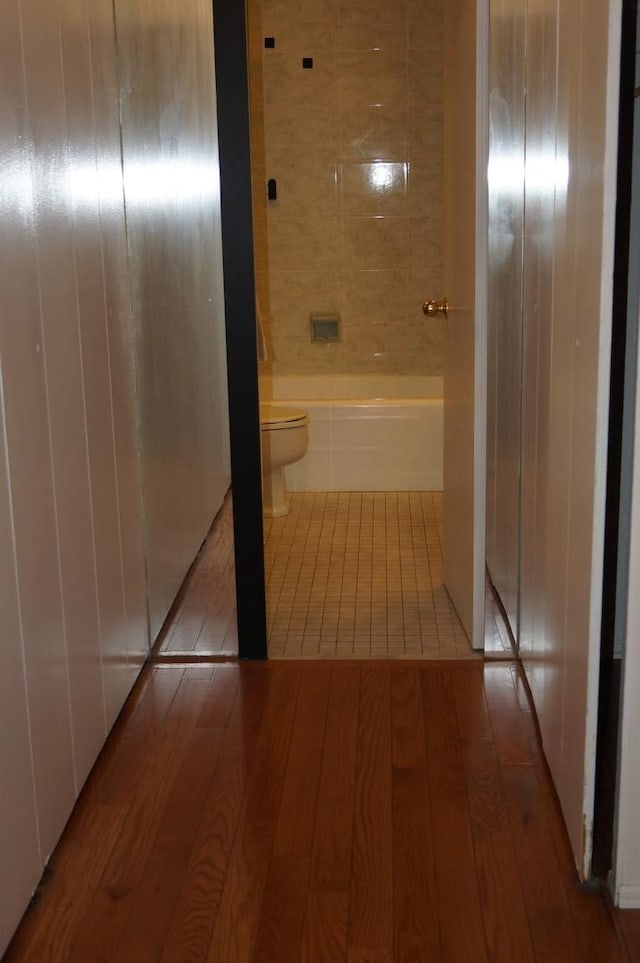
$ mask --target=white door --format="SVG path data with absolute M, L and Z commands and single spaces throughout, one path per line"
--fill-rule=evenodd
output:
M 545 753 L 557 791 L 577 865 L 584 876 L 589 875 L 593 818 L 600 647 L 615 213 L 621 0 L 587 3 L 576 0 L 528 5 L 526 32 L 527 43 L 524 280 L 521 572 L 520 583 L 520 652 L 533 697 Z
M 447 53 L 444 68 L 445 114 L 445 293 L 449 303 L 445 357 L 444 420 L 444 580 L 473 648 L 484 647 L 485 454 L 486 450 L 486 196 L 488 25 L 487 0 L 448 0 L 445 5 L 444 48 Z

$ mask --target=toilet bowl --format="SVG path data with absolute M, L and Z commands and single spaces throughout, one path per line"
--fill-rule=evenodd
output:
M 286 488 L 284 467 L 302 458 L 308 448 L 308 413 L 301 409 L 296 409 L 261 403 L 260 409 L 263 498 L 263 512 L 268 517 L 275 517 L 288 514 L 290 510 L 290 502 Z

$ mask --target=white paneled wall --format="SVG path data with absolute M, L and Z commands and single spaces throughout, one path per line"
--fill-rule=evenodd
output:
M 526 0 L 492 0 L 489 81 L 490 89 L 489 202 L 487 409 L 487 504 L 486 559 L 490 577 L 502 601 L 514 636 L 518 634 L 521 417 L 522 308 L 524 203 L 526 28 Z
M 588 874 L 591 842 L 601 595 L 612 275 L 617 116 L 619 4 L 580 0 L 535 0 L 527 6 L 527 94 L 524 301 L 521 598 L 521 651 L 537 708 L 546 753 L 561 802 L 576 860 L 582 872 Z
M 115 0 L 118 47 L 121 71 L 123 156 L 133 302 L 136 309 L 137 366 L 141 413 L 142 475 L 151 634 L 156 635 L 230 483 L 223 289 L 222 284 L 218 154 L 214 79 L 212 7 L 210 0 Z
M 6 511 L 11 519 L 17 584 L 18 619 L 12 627 L 20 633 L 9 645 L 19 644 L 24 670 L 6 681 L 10 700 L 22 700 L 26 691 L 29 722 L 26 732 L 33 757 L 34 799 L 40 831 L 39 861 L 44 850 L 50 851 L 76 796 L 66 646 L 58 546 L 45 350 L 43 345 L 37 235 L 38 224 L 54 218 L 59 195 L 48 193 L 43 180 L 49 171 L 37 169 L 34 160 L 34 139 L 38 134 L 38 107 L 28 98 L 23 79 L 23 41 L 26 55 L 30 43 L 19 21 L 17 4 L 4 4 L 0 29 L 0 53 L 6 78 L 2 84 L 2 151 L 2 170 L 12 169 L 15 177 L 2 180 L 2 199 L 0 276 L 3 302 L 0 335 L 3 381 L 3 404 L 8 483 Z M 2 730 L 3 755 L 12 753 L 14 734 L 9 730 Z M 2 792 L 2 821 L 7 820 L 9 833 L 13 832 L 11 812 L 4 813 L 6 795 Z M 56 63 L 57 47 L 42 68 L 46 70 Z M 10 877 L 0 881 L 0 893 L 13 884 Z M 8 779 L 8 768 L 1 765 L 2 780 Z M 68 217 L 68 208 L 63 202 L 61 215 Z M 60 149 L 54 143 L 51 156 Z M 1 549 L 9 551 L 9 541 Z
M 7 458 L 5 409 L 2 403 L 2 429 L 0 459 L 0 607 L 3 621 L 0 657 L 0 889 L 2 896 L 0 906 L 0 954 L 22 912 L 41 870 L 32 755 L 29 725 L 28 697 L 24 673 L 24 655 L 20 627 L 20 600 L 18 596 L 17 573 Z
M 92 461 L 93 478 L 104 489 L 103 467 L 109 473 L 118 501 L 110 507 L 104 494 L 101 499 L 103 534 L 104 538 L 112 510 L 116 509 L 119 522 L 116 538 L 109 545 L 120 582 L 113 590 L 114 608 L 100 617 L 104 634 L 106 617 L 109 647 L 106 652 L 115 651 L 117 664 L 118 639 L 123 631 L 127 632 L 127 653 L 130 666 L 129 683 L 149 653 L 149 635 L 145 581 L 143 540 L 140 535 L 140 485 L 138 423 L 138 400 L 134 418 L 131 409 L 134 338 L 130 312 L 124 306 L 130 303 L 130 265 L 126 246 L 121 174 L 117 184 L 113 172 L 121 172 L 120 124 L 114 105 L 118 103 L 119 83 L 113 29 L 113 5 L 102 0 L 98 3 L 86 2 L 87 22 L 91 53 L 93 118 L 95 127 L 95 156 L 100 234 L 99 245 L 89 230 L 82 238 L 83 247 L 92 243 L 96 258 L 100 258 L 104 268 L 104 304 L 108 321 L 100 342 L 92 344 L 95 366 L 103 350 L 109 365 L 113 455 L 107 465 L 97 452 Z M 113 694 L 116 704 L 111 706 L 109 690 L 105 692 L 108 725 L 117 709 L 119 690 L 116 686 L 118 670 L 114 665 Z M 108 395 L 105 378 L 100 387 L 105 407 Z M 104 573 L 106 561 L 97 550 L 97 560 Z M 100 284 L 95 283 L 96 311 L 100 298 Z M 74 146 L 82 135 L 80 127 L 72 139 Z M 133 303 L 134 316 L 139 313 L 139 305 Z M 102 591 L 99 567 L 98 592 Z M 125 613 L 125 624 L 121 625 L 121 612 Z M 122 491 L 130 493 L 129 497 L 120 497 Z M 94 163 L 94 155 L 89 155 L 90 165 Z M 67 98 L 71 91 L 66 83 Z M 105 433 L 105 452 L 108 437 Z
M 522 494 L 520 576 L 520 648 L 539 714 L 544 714 L 545 675 L 549 676 L 551 670 L 546 658 L 536 659 L 534 653 L 544 653 L 546 572 L 544 558 L 547 536 L 547 503 L 545 492 L 548 477 L 550 372 L 552 346 L 555 186 L 542 179 L 526 184 L 526 251 L 523 298 L 526 314 L 523 336 L 522 463 Z M 557 12 L 555 3 L 550 3 L 530 15 L 527 24 L 527 145 L 529 156 L 541 157 L 554 171 L 556 156 L 556 118 Z
M 0 599 L 3 637 L 0 649 L 0 956 L 26 905 L 83 784 L 149 650 L 142 498 L 146 501 L 150 604 L 155 635 L 229 485 L 228 427 L 211 3 L 200 0 L 179 4 L 118 2 L 121 48 L 118 52 L 112 0 L 10 0 L 0 6 L 0 223 L 2 308 L 0 317 Z M 141 484 L 138 445 L 138 403 L 141 407 L 144 489 Z M 135 392 L 134 326 L 139 350 L 139 402 Z M 123 175 L 120 105 L 127 161 Z M 128 206 L 131 230 L 129 248 L 125 213 Z
M 120 152 L 115 38 L 111 0 L 67 0 L 25 3 L 9 0 L 0 8 L 0 158 L 1 308 L 0 319 L 0 600 L 3 632 L 0 663 L 0 955 L 26 905 L 88 773 L 148 651 L 131 317 Z

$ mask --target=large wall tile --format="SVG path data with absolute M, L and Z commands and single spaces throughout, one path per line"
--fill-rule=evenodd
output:
M 434 269 L 443 269 L 443 228 L 442 221 L 437 218 L 427 217 L 409 217 L 409 260 L 412 267 L 430 266 Z
M 411 303 L 409 287 L 410 276 L 407 270 L 380 269 L 382 270 L 345 271 L 342 276 L 344 292 L 344 315 L 346 322 L 361 321 L 393 324 L 395 320 L 407 318 L 411 312 Z
M 344 342 L 320 344 L 312 344 L 307 334 L 304 339 L 300 339 L 299 332 L 297 328 L 289 334 L 288 328 L 279 326 L 274 334 L 274 350 L 286 370 L 294 371 L 300 374 L 330 374 L 338 370 L 343 370 L 344 360 Z
M 406 47 L 407 17 L 407 8 L 408 0 L 378 0 L 374 4 L 368 0 L 338 0 L 337 10 L 336 39 L 338 47 L 343 49 L 396 48 L 401 51 Z
M 286 269 L 282 271 L 271 271 L 271 312 L 274 321 L 296 317 L 308 325 L 310 311 L 328 312 L 341 310 L 342 300 L 341 280 L 337 271 L 305 270 L 293 271 Z
M 408 81 L 405 56 L 403 51 L 362 49 L 339 51 L 337 59 L 338 81 L 338 95 L 343 106 L 372 105 L 403 106 L 407 103 L 408 89 Z
M 419 104 L 409 107 L 407 134 L 407 155 L 409 160 L 424 160 L 437 159 L 441 161 L 443 154 L 442 149 L 444 125 L 444 117 L 442 108 L 438 105 L 429 107 Z M 442 190 L 442 183 L 437 186 Z
M 406 263 L 409 255 L 409 240 L 405 218 L 397 217 L 345 217 L 344 238 L 344 266 L 348 264 L 357 269 L 385 269 L 392 265 Z
M 312 40 L 315 49 L 320 50 L 333 47 L 335 43 L 336 23 L 336 9 L 338 0 L 270 0 L 262 5 L 263 13 L 263 35 L 275 38 L 276 45 L 274 49 L 299 52 Z M 249 4 L 250 10 L 254 4 Z
M 268 202 L 268 215 L 275 220 L 284 215 L 299 216 L 337 215 L 338 191 L 336 163 L 332 157 L 317 151 L 309 144 L 293 150 L 289 147 L 272 148 L 267 151 L 266 160 L 266 178 L 275 176 L 277 181 L 277 200 Z
M 313 267 L 319 270 L 337 270 L 341 264 L 342 238 L 340 220 L 335 216 L 283 216 L 271 217 L 269 226 L 270 270 L 275 272 L 303 270 Z
M 403 163 L 396 163 L 384 161 L 376 161 L 367 163 L 350 163 L 342 165 L 342 202 L 344 215 L 405 215 L 407 207 L 407 165 Z
M 319 0 L 304 0 L 299 7 L 290 0 L 264 0 L 263 34 L 275 37 L 275 48 L 261 50 L 261 69 L 254 68 L 252 91 L 264 82 L 264 122 L 261 97 L 253 94 L 254 170 L 262 181 L 255 187 L 254 209 L 260 222 L 265 178 L 274 177 L 278 184 L 278 201 L 267 203 L 268 255 L 259 261 L 260 286 L 269 288 L 272 348 L 268 372 L 287 374 L 334 371 L 400 373 L 441 373 L 442 345 L 431 343 L 420 322 L 423 299 L 443 294 L 441 238 L 443 181 L 443 103 L 442 0 Z M 308 314 L 317 309 L 343 312 L 342 347 L 309 343 Z M 257 38 L 261 14 L 259 0 L 250 0 L 250 23 Z M 264 232 L 259 225 L 256 231 L 256 251 L 264 244 Z M 313 69 L 302 69 L 302 57 L 313 56 Z M 258 54 L 258 41 L 249 44 L 254 59 Z M 308 283 L 313 278 L 324 278 L 318 287 Z M 400 338 L 397 324 L 407 324 Z
M 436 221 L 442 222 L 443 214 L 443 198 L 441 188 L 444 174 L 443 169 L 443 159 L 438 155 L 434 154 L 430 159 L 411 161 L 408 167 L 408 202 L 411 215 L 429 218 Z
M 432 298 L 439 299 L 446 296 L 443 277 L 442 265 L 421 265 L 411 269 L 410 274 L 409 291 L 410 295 L 412 316 L 422 313 L 422 306 L 425 301 Z
M 408 31 L 409 45 L 411 49 L 422 51 L 424 58 L 431 57 L 435 59 L 442 53 L 444 40 L 443 29 L 443 0 L 408 0 Z
M 342 107 L 340 111 L 339 144 L 339 155 L 342 160 L 376 160 L 400 162 L 404 161 L 407 155 L 407 111 L 401 107 L 359 105 L 354 107 Z
M 304 145 L 328 152 L 335 149 L 337 134 L 337 103 L 338 91 L 335 54 L 331 51 L 319 52 L 314 47 L 289 53 L 280 53 L 275 50 L 265 50 L 264 67 L 264 92 L 265 134 L 267 150 Z M 313 69 L 305 69 L 302 65 L 302 57 L 313 57 Z

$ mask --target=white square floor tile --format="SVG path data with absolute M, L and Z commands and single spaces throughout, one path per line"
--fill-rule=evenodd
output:
M 291 513 L 283 518 L 270 519 L 265 529 L 265 568 L 267 575 L 267 604 L 271 633 L 268 652 L 271 658 L 481 658 L 470 647 L 442 581 L 441 535 L 442 531 L 442 492 L 294 492 Z

